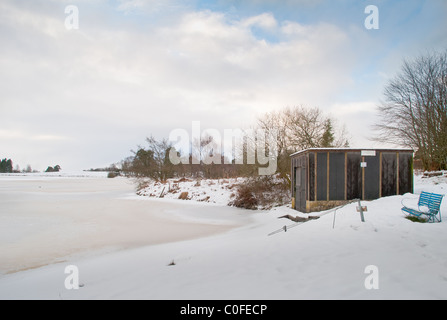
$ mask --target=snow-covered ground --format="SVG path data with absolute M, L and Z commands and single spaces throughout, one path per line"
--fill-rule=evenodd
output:
M 164 183 L 151 181 L 147 182 L 147 186 L 137 192 L 139 195 L 148 197 L 172 199 L 179 199 L 182 193 L 188 193 L 184 196 L 189 200 L 201 202 L 205 202 L 223 205 L 227 205 L 232 199 L 236 193 L 237 187 L 240 183 L 244 182 L 245 178 L 213 179 L 184 179 L 170 179 Z
M 135 235 L 145 234 L 138 225 L 150 224 L 152 219 L 166 217 L 165 225 L 183 222 L 182 227 L 197 231 L 197 236 L 160 243 L 150 243 L 151 239 L 139 238 L 140 244 L 119 250 L 99 251 L 83 251 L 81 247 L 74 256 L 62 252 L 58 261 L 36 268 L 0 275 L 0 299 L 286 299 L 447 299 L 447 222 L 432 224 L 415 223 L 405 219 L 400 209 L 403 197 L 417 200 L 417 195 L 394 196 L 371 201 L 363 201 L 361 205 L 366 205 L 365 222 L 361 222 L 355 202 L 336 211 L 322 212 L 320 218 L 296 226 L 287 231 L 268 235 L 286 225 L 294 226 L 293 221 L 277 218 L 289 214 L 294 216 L 299 214 L 287 206 L 261 211 L 249 211 L 228 207 L 218 203 L 151 198 L 132 195 L 129 189 L 120 189 L 117 185 L 126 179 L 117 178 L 102 181 L 114 185 L 113 192 L 103 194 L 104 198 L 113 203 L 97 216 L 91 214 L 99 219 L 109 219 L 107 211 L 112 211 L 114 205 L 127 206 L 131 209 L 143 205 L 160 209 L 156 215 L 146 216 L 123 212 L 122 220 L 114 214 L 110 219 L 125 224 L 130 214 L 133 220 L 129 230 L 135 227 Z M 63 227 L 65 232 L 84 232 L 89 236 L 89 230 L 78 229 L 82 224 L 74 224 L 73 229 L 62 221 L 49 225 L 58 210 L 47 216 L 36 208 L 37 217 L 17 209 L 16 216 L 8 215 L 7 225 L 11 228 L 2 230 L 10 235 L 9 245 L 27 246 L 27 236 L 19 232 L 14 240 L 15 231 L 23 231 L 18 225 L 36 222 L 41 214 L 46 220 L 37 227 L 46 230 L 56 244 L 60 236 L 53 229 Z M 447 177 L 422 178 L 415 176 L 415 194 L 423 190 L 447 194 Z M 79 273 L 80 288 L 68 290 L 65 286 L 65 280 L 72 275 L 64 272 L 68 265 L 75 265 Z M 16 184 L 8 185 L 6 180 L 0 186 L 0 195 L 19 192 L 21 186 Z M 31 195 L 26 189 L 30 201 L 43 205 L 36 191 Z M 59 201 L 73 200 L 70 191 L 58 194 Z M 227 229 L 217 229 L 201 234 L 198 226 L 209 228 L 223 226 Z M 214 185 L 221 198 L 232 191 Z M 5 251 L 1 251 L 5 244 L 3 239 L 0 248 L 0 264 Z M 441 206 L 443 214 L 447 213 L 447 199 Z M 63 220 L 65 208 L 61 202 L 62 210 L 58 218 Z M 39 237 L 31 239 L 39 248 Z M 4 210 L 0 210 L 0 218 L 5 217 Z M 87 245 L 90 241 L 80 241 L 80 245 Z M 373 282 L 378 288 L 369 289 Z M 89 201 L 88 194 L 84 194 L 85 201 Z
M 169 199 L 179 199 L 223 205 L 231 205 L 237 198 L 238 190 L 239 186 L 250 183 L 249 178 L 238 177 L 240 178 L 212 179 L 190 179 L 192 178 L 169 179 L 165 182 L 158 182 L 151 180 L 143 182 L 136 192 L 138 195 L 147 197 Z M 271 188 L 269 194 L 263 193 L 262 195 L 264 199 L 260 199 L 256 207 L 259 209 L 269 209 L 283 205 L 291 202 L 291 198 L 289 194 L 285 194 L 281 185 L 284 181 L 274 176 L 269 182 L 264 182 L 263 189 L 268 184 L 279 184 L 273 191 Z M 259 193 L 262 191 L 256 191 Z

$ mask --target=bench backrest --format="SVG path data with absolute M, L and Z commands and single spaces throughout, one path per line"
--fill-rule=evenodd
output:
M 418 205 L 421 206 L 427 206 L 432 213 L 436 213 L 440 210 L 440 206 L 442 201 L 443 195 L 435 194 L 436 193 L 421 192 L 419 199 Z

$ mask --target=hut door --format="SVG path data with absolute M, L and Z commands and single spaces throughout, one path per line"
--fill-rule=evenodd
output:
M 305 212 L 306 207 L 305 198 L 305 172 L 306 172 L 304 167 L 296 167 L 295 170 L 295 188 L 296 192 L 295 199 L 295 209 L 300 211 Z

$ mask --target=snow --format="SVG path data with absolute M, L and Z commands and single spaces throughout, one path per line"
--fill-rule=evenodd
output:
M 43 243 L 46 247 L 39 256 L 51 255 L 42 266 L 37 265 L 17 272 L 8 272 L 0 274 L 0 299 L 278 299 L 447 299 L 447 223 L 424 224 L 407 221 L 401 211 L 401 201 L 417 201 L 420 190 L 447 194 L 447 176 L 429 178 L 415 177 L 415 193 L 361 202 L 367 209 L 362 223 L 355 202 L 335 211 L 321 212 L 319 219 L 306 222 L 284 232 L 268 235 L 286 225 L 295 225 L 292 221 L 277 218 L 287 214 L 306 216 L 284 206 L 262 211 L 248 211 L 223 205 L 232 190 L 217 184 L 204 186 L 211 198 L 215 188 L 215 200 L 205 202 L 136 196 L 126 178 L 60 178 L 59 189 L 40 195 L 35 189 L 40 184 L 49 188 L 58 180 L 43 178 L 31 181 L 12 181 L 10 177 L 0 177 L 0 217 L 2 224 L 0 243 L 0 267 L 13 247 L 26 253 L 38 250 Z M 80 288 L 68 290 L 64 284 L 68 275 L 63 272 L 68 265 L 75 265 L 79 271 Z M 378 289 L 367 289 L 365 282 L 369 280 L 368 266 L 377 266 Z M 118 237 L 112 232 L 101 232 L 102 228 L 112 228 L 128 223 L 126 235 Z M 72 207 L 86 208 L 81 202 L 92 203 L 96 210 L 76 213 L 64 205 L 64 200 Z M 72 242 L 79 246 L 74 254 L 57 246 L 57 242 L 68 244 Z M 150 232 L 164 238 L 160 240 L 145 237 L 144 226 L 149 226 L 156 223 Z M 14 197 L 31 201 L 29 206 L 14 208 Z M 90 247 L 98 230 L 105 243 L 98 242 L 94 250 Z M 58 201 L 59 208 L 47 213 L 47 201 Z M 190 230 L 193 234 L 179 234 L 172 239 L 171 226 L 179 233 Z M 21 226 L 28 223 L 37 224 L 35 229 Z M 443 200 L 441 210 L 446 213 L 447 201 Z M 53 229 L 63 229 L 62 235 Z M 107 247 L 106 243 L 112 243 L 114 248 Z M 120 246 L 121 241 L 127 242 L 126 246 Z M 50 250 L 56 246 L 60 252 Z
M 333 147 L 317 147 L 315 148 L 310 148 L 303 150 L 301 150 L 290 155 L 290 157 L 293 157 L 300 154 L 315 151 L 354 151 L 358 152 L 363 151 L 391 151 L 389 150 L 396 151 L 402 151 L 413 152 L 413 150 L 412 149 L 404 148 L 361 148 L 363 149 L 355 148 L 351 148 L 339 147 L 341 148 Z
M 103 171 L 68 171 L 62 170 L 58 172 L 48 172 L 18 173 L 0 173 L 0 177 L 3 181 L 6 180 L 16 180 L 20 179 L 25 180 L 36 180 L 44 178 L 88 178 L 106 178 L 108 173 L 109 172 Z
M 194 201 L 211 203 L 221 205 L 227 205 L 235 194 L 238 185 L 246 180 L 243 178 L 215 179 L 184 179 L 170 179 L 165 183 L 151 181 L 147 182 L 147 186 L 137 192 L 139 195 L 158 198 L 161 196 L 167 199 L 178 199 L 182 192 L 187 192 L 187 198 Z
M 182 198 L 182 196 L 187 200 L 202 202 L 219 205 L 230 205 L 235 200 L 238 187 L 245 183 L 249 183 L 249 178 L 238 177 L 240 178 L 216 179 L 189 179 L 185 178 L 177 179 L 169 179 L 165 182 L 146 181 L 136 193 L 141 196 L 156 198 L 171 199 L 173 200 Z M 270 190 L 269 194 L 263 193 L 263 195 L 269 201 L 259 201 L 257 208 L 262 209 L 269 209 L 291 201 L 290 195 L 284 196 L 279 189 Z M 268 183 L 273 183 L 282 184 L 284 180 L 274 175 Z

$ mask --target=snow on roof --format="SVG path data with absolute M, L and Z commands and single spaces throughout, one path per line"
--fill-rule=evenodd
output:
M 315 151 L 328 151 L 326 152 L 335 151 L 341 152 L 344 151 L 358 152 L 365 151 L 379 151 L 386 152 L 384 151 L 397 152 L 414 152 L 414 150 L 406 148 L 311 148 L 303 150 L 294 153 L 289 156 L 292 157 L 302 153 L 310 152 Z

